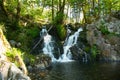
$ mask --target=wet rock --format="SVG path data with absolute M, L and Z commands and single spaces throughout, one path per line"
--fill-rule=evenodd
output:
M 17 42 L 13 40 L 9 40 L 10 45 L 13 47 L 20 47 L 21 45 L 21 43 L 19 42 Z
M 82 49 L 76 45 L 75 45 L 70 48 L 72 55 L 72 57 L 74 60 L 78 60 L 84 62 L 88 62 L 86 61 L 90 60 L 90 56 Z
M 51 67 L 51 59 L 48 55 L 42 54 L 38 55 L 37 54 L 34 65 L 32 65 L 28 66 L 29 76 L 30 76 L 32 80 L 41 80 L 45 77 L 46 77 L 49 71 L 48 70 L 49 67 Z

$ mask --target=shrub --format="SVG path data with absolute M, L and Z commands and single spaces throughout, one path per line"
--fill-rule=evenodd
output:
M 92 52 L 91 56 L 95 59 L 97 55 L 97 54 L 101 53 L 100 52 L 97 46 L 95 45 L 94 44 L 91 48 L 91 54 Z
M 101 25 L 100 27 L 100 31 L 103 32 L 101 33 L 105 35 L 111 33 L 109 32 L 107 27 L 103 25 Z
M 22 56 L 24 53 L 20 51 L 20 50 L 16 48 L 13 48 L 9 50 L 6 52 L 6 55 L 10 61 L 14 63 L 19 67 L 20 65 L 16 62 L 15 58 L 16 56 L 20 56 L 22 59 Z
M 15 66 L 16 64 L 19 68 L 21 65 L 16 59 L 16 56 L 18 56 L 27 63 L 32 64 L 34 64 L 35 60 L 35 56 L 34 56 L 30 54 L 25 53 L 20 50 L 16 48 L 13 48 L 9 50 L 6 52 L 6 55 L 11 62 L 15 63 Z M 28 60 L 28 61 L 25 60 L 29 59 Z
M 35 27 L 34 27 L 30 29 L 27 29 L 27 32 L 26 32 L 28 36 L 31 36 L 33 38 L 37 37 L 39 34 L 39 30 L 40 32 L 39 28 Z

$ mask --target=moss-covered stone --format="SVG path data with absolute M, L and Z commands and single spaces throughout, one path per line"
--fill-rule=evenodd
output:
M 57 25 L 56 27 L 58 35 L 61 40 L 64 40 L 66 36 L 66 30 L 64 26 L 65 25 Z

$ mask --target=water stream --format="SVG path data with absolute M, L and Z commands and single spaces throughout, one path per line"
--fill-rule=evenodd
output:
M 54 48 L 53 44 L 54 40 L 53 41 L 51 34 L 50 36 L 45 28 L 43 29 L 42 30 L 40 35 L 43 36 L 44 43 L 43 52 L 44 54 L 48 54 L 52 59 L 53 62 L 57 62 L 52 64 L 53 68 L 52 69 L 47 76 L 43 79 L 41 80 L 120 80 L 120 63 L 115 62 L 109 63 L 103 63 L 105 62 L 97 63 L 91 63 L 87 62 L 88 63 L 82 63 L 74 61 L 72 61 L 71 56 L 72 58 L 71 50 L 70 52 L 70 47 L 71 47 L 76 44 L 77 44 L 77 40 L 79 35 L 82 30 L 82 28 L 79 28 L 78 31 L 77 30 L 74 34 L 67 36 L 67 37 L 63 46 L 63 50 L 64 50 L 63 54 L 58 58 L 60 59 L 56 59 L 53 54 Z M 86 59 L 84 58 L 83 57 L 83 62 L 86 62 Z M 70 31 L 69 28 L 68 30 Z
M 53 64 L 53 67 L 49 74 L 45 79 L 46 80 L 120 80 L 120 63 L 115 62 L 109 63 L 103 63 L 105 62 L 97 63 L 87 63 L 71 62 L 68 62 L 64 63 L 57 63 Z
M 71 57 L 72 58 L 71 50 L 70 52 L 70 47 L 75 46 L 73 45 L 77 44 L 77 41 L 79 34 L 82 30 L 82 28 L 79 28 L 78 31 L 77 31 L 72 35 L 68 36 L 67 37 L 64 44 L 63 48 L 64 52 L 62 55 L 62 57 L 61 55 L 58 61 L 61 62 L 67 62 L 72 61 Z M 68 35 L 69 35 L 70 30 L 68 28 L 69 33 L 68 31 Z
M 54 47 L 53 44 L 54 40 L 53 40 L 51 35 L 49 35 L 45 27 L 43 27 L 42 32 L 41 30 L 40 36 L 42 36 L 44 41 L 43 53 L 46 54 L 48 54 L 51 58 L 53 63 L 54 62 L 56 61 L 61 62 L 67 62 L 72 61 L 72 55 L 70 49 L 70 47 L 75 46 L 73 45 L 77 44 L 77 39 L 78 41 L 79 34 L 82 30 L 82 28 L 79 28 L 74 34 L 70 35 L 69 36 L 70 32 L 70 29 L 67 29 L 68 34 L 67 35 L 65 42 L 63 46 L 63 51 L 64 51 L 62 55 L 60 56 L 58 60 L 54 57 L 53 53 L 55 52 L 53 52 L 54 50 L 55 45 Z
M 44 28 L 43 28 L 40 35 L 44 37 L 43 38 L 44 42 L 43 53 L 49 55 L 51 57 L 52 61 L 52 62 L 56 61 L 56 59 L 53 54 L 54 48 L 53 44 L 54 40 L 53 40 L 51 35 L 48 34 L 46 29 Z

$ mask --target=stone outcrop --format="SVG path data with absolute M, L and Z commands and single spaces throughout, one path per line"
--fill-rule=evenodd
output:
M 120 32 L 120 20 L 114 19 L 116 18 L 111 18 L 110 19 L 111 20 L 107 20 L 109 19 L 108 17 L 106 17 L 102 20 L 99 20 L 95 22 L 91 23 L 93 24 L 88 24 L 86 28 L 87 30 L 87 39 L 88 43 L 92 46 L 91 47 L 95 45 L 97 46 L 100 51 L 101 58 L 102 60 L 106 60 L 109 61 L 107 60 L 114 61 L 120 61 L 120 49 L 119 51 L 120 47 L 120 36 L 119 38 Z M 102 26 L 106 27 L 106 31 L 107 29 L 109 33 L 105 34 L 104 35 L 100 29 L 101 25 Z M 104 20 L 104 24 L 102 23 Z
M 0 79 L 1 80 L 30 80 L 30 78 L 25 74 L 14 64 L 10 62 L 2 60 L 0 60 L 0 75 L 2 79 Z
M 3 34 L 2 30 L 0 28 L 0 80 L 30 80 L 30 78 L 25 74 L 23 73 L 25 72 L 23 72 L 14 64 L 10 62 L 7 58 L 5 54 L 7 50 L 11 48 L 10 45 Z
M 0 54 L 5 53 L 7 50 L 8 48 L 9 50 L 10 46 L 5 37 L 3 34 L 2 30 L 0 28 Z
M 49 71 L 47 71 L 51 69 L 51 59 L 48 55 L 42 54 L 41 55 L 37 55 L 36 60 L 35 58 L 35 63 L 33 65 L 29 65 L 28 67 L 29 75 L 30 76 L 32 80 L 38 80 L 39 79 L 40 80 L 45 77 L 46 77 Z

